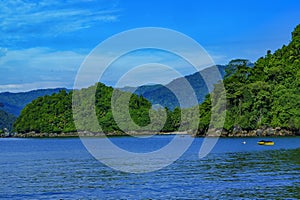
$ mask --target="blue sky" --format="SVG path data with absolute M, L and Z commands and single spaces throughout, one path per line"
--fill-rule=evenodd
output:
M 300 23 L 300 4 L 299 0 L 273 1 L 238 1 L 164 0 L 139 1 L 129 0 L 57 0 L 49 1 L 9 0 L 0 2 L 0 92 L 7 91 L 25 91 L 40 88 L 67 87 L 72 88 L 79 67 L 91 50 L 95 48 L 99 43 L 113 35 L 129 29 L 144 27 L 162 27 L 176 30 L 194 39 L 205 48 L 217 64 L 225 64 L 234 58 L 246 58 L 254 62 L 258 58 L 264 55 L 268 49 L 274 51 L 290 41 L 291 33 L 296 25 Z M 178 61 L 171 55 L 159 51 L 151 54 L 152 60 L 165 64 L 172 63 L 183 68 L 186 63 Z M 140 60 L 148 56 L 147 52 L 132 54 L 130 60 Z M 129 68 L 128 62 L 119 62 L 118 66 L 111 68 L 118 72 L 118 67 Z M 116 73 L 112 72 L 104 79 L 106 84 L 110 84 Z M 175 77 L 162 77 L 163 84 Z M 182 72 L 182 76 L 193 72 L 187 70 Z M 135 79 L 144 79 L 139 71 L 139 75 Z

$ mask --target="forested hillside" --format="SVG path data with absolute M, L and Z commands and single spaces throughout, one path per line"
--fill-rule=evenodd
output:
M 30 103 L 24 108 L 14 124 L 14 130 L 21 133 L 26 132 L 34 131 L 35 132 L 45 132 L 43 133 L 53 132 L 57 133 L 62 132 L 71 132 L 75 130 L 75 127 L 73 123 L 72 112 L 72 98 L 71 93 L 72 92 L 68 93 L 64 90 L 62 90 L 58 93 L 52 94 L 51 96 L 47 95 L 38 98 L 34 100 Z
M 5 111 L 16 116 L 18 116 L 23 108 L 29 103 L 33 100 L 41 96 L 50 95 L 54 93 L 56 93 L 65 88 L 56 88 L 54 89 L 40 89 L 27 92 L 20 92 L 16 93 L 6 92 L 0 93 L 0 109 Z
M 20 133 L 32 132 L 41 133 L 58 133 L 75 132 L 76 130 L 73 119 L 72 104 L 72 96 L 73 92 L 78 92 L 84 95 L 95 95 L 96 99 L 96 111 L 99 122 L 104 132 L 122 132 L 116 124 L 112 116 L 111 103 L 110 99 L 112 95 L 113 89 L 112 87 L 108 87 L 100 83 L 87 89 L 82 89 L 82 91 L 75 91 L 67 93 L 64 89 L 58 93 L 48 96 L 40 97 L 28 104 L 22 111 L 14 125 L 14 130 Z M 149 123 L 149 118 L 148 111 L 151 107 L 151 104 L 145 99 L 136 95 L 132 95 L 129 106 L 130 108 L 130 113 L 134 121 L 143 126 Z M 84 121 L 89 118 L 84 112 L 82 118 L 83 126 L 89 131 L 93 131 L 93 127 Z M 97 87 L 96 94 L 90 94 L 94 91 L 94 87 Z
M 283 47 L 274 52 L 268 51 L 266 56 L 261 58 L 256 61 L 253 68 L 247 67 L 245 62 L 232 63 L 232 73 L 228 73 L 223 81 L 226 89 L 227 107 L 226 119 L 224 129 L 229 132 L 236 130 L 249 130 L 270 128 L 284 129 L 299 133 L 300 129 L 300 25 L 298 25 L 292 33 L 292 40 L 287 46 L 283 45 Z M 200 107 L 202 112 L 200 120 L 203 128 L 207 128 L 209 120 L 210 101 L 208 97 L 204 103 Z

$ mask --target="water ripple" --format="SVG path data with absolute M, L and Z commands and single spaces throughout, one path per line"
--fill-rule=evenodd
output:
M 254 150 L 249 149 L 245 151 L 244 149 L 219 151 L 222 147 L 217 151 L 200 160 L 197 158 L 199 147 L 197 143 L 177 161 L 171 165 L 158 171 L 144 174 L 132 174 L 116 171 L 102 164 L 90 156 L 78 139 L 54 140 L 6 140 L 2 141 L 0 148 L 0 161 L 1 176 L 0 199 L 300 199 L 300 149 L 256 149 L 261 147 L 253 146 Z M 237 139 L 227 140 L 222 144 L 235 143 Z M 127 143 L 125 137 L 122 145 Z M 222 149 L 228 149 L 227 145 Z M 282 144 L 286 139 L 282 139 Z

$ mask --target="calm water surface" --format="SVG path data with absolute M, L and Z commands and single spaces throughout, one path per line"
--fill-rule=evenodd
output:
M 158 171 L 141 174 L 133 174 L 116 171 L 102 164 L 90 155 L 79 139 L 0 139 L 0 171 L 1 175 L 0 190 L 0 199 L 166 199 L 258 199 L 300 199 L 300 137 L 291 137 L 289 138 L 271 138 L 275 142 L 275 146 L 260 146 L 255 143 L 262 138 L 240 138 L 220 139 L 211 153 L 203 159 L 198 159 L 198 152 L 203 139 L 197 137 L 189 149 L 181 158 L 171 165 Z M 135 152 L 142 152 L 153 151 L 167 144 L 174 136 L 156 136 L 148 139 L 142 139 L 127 137 L 116 137 L 110 139 L 122 148 Z M 241 143 L 246 140 L 246 144 Z

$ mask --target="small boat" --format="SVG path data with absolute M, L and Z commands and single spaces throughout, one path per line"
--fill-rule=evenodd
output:
M 270 146 L 276 144 L 272 141 L 270 141 L 262 140 L 258 142 L 258 145 L 263 145 Z

